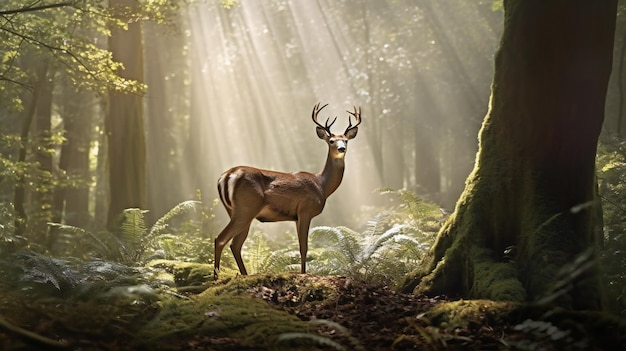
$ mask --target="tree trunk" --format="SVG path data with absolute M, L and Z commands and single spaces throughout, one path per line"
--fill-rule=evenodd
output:
M 89 224 L 90 217 L 89 212 L 89 180 L 90 176 L 89 161 L 89 156 L 92 133 L 92 119 L 87 117 L 95 114 L 93 97 L 88 93 L 75 91 L 73 87 L 66 85 L 64 90 L 62 112 L 65 141 L 61 149 L 59 164 L 60 176 L 70 181 L 70 185 L 59 187 L 55 190 L 53 211 L 54 215 L 53 221 L 83 228 Z
M 126 208 L 145 208 L 145 179 L 146 157 L 144 134 L 143 109 L 143 104 L 141 96 L 134 94 L 128 94 L 112 91 L 109 95 L 109 107 L 105 121 L 108 140 L 108 155 L 110 198 L 107 222 L 109 227 L 114 225 L 119 214 Z M 125 31 L 117 28 L 113 29 L 109 41 L 109 47 L 115 61 L 123 63 L 125 69 L 117 73 L 122 77 L 143 82 L 143 53 L 140 21 L 131 21 Z M 136 8 L 137 2 L 133 0 L 110 0 L 109 5 L 114 8 L 119 7 Z
M 42 75 L 39 77 L 38 86 L 39 91 L 34 119 L 34 123 L 36 138 L 33 153 L 38 164 L 41 176 L 39 185 L 34 199 L 36 208 L 31 219 L 31 223 L 33 231 L 36 236 L 36 241 L 41 242 L 42 236 L 46 233 L 47 224 L 52 218 L 52 202 L 53 186 L 52 182 L 53 164 L 52 155 L 50 151 L 53 147 L 51 139 L 51 126 L 53 91 L 53 73 L 48 63 L 45 60 L 40 62 Z
M 561 290 L 557 303 L 570 308 L 600 308 L 600 284 L 592 269 L 581 275 L 572 274 L 557 278 L 560 270 L 582 254 L 597 247 L 594 225 L 595 152 L 604 114 L 604 104 L 611 67 L 617 1 L 571 0 L 505 0 L 505 26 L 500 48 L 497 52 L 490 107 L 479 135 L 479 150 L 474 169 L 467 180 L 465 189 L 458 202 L 454 213 L 442 229 L 421 273 L 417 272 L 407 280 L 405 287 L 420 293 L 458 295 L 465 297 L 520 301 L 537 300 L 553 292 L 553 285 L 556 279 L 569 279 L 570 290 Z
M 184 87 L 176 78 L 186 73 L 176 57 L 182 51 L 185 43 L 182 37 L 169 33 L 162 27 L 155 23 L 146 23 L 144 30 L 144 36 L 146 59 L 146 82 L 150 88 L 147 100 L 146 138 L 147 152 L 147 203 L 150 211 L 147 215 L 148 223 L 153 223 L 164 214 L 185 198 L 181 196 L 181 182 L 172 182 L 172 179 L 182 179 L 180 174 L 182 167 L 178 153 L 175 130 L 180 129 L 181 125 L 176 125 L 176 118 L 180 116 L 175 95 L 183 94 Z M 169 191 L 162 191 L 166 186 Z
M 29 95 L 24 99 L 26 102 L 22 122 L 20 134 L 20 141 L 17 161 L 22 163 L 26 161 L 29 136 L 36 109 L 36 104 L 40 90 L 37 85 L 31 94 L 24 94 Z M 15 219 L 14 223 L 15 229 L 15 234 L 19 236 L 23 236 L 26 230 L 26 226 L 28 218 L 25 205 L 26 193 L 26 182 L 25 175 L 20 175 L 16 183 L 13 196 L 13 203 L 15 214 Z
M 434 101 L 431 91 L 424 82 L 424 76 L 418 75 L 415 80 L 416 104 L 411 110 L 420 112 L 416 113 L 417 123 L 409 123 L 413 127 L 415 154 L 414 153 L 415 175 L 415 181 L 418 194 L 423 195 L 427 195 L 431 200 L 440 201 L 441 191 L 441 170 L 439 148 L 441 138 L 442 140 L 441 122 L 439 117 L 441 113 Z
M 47 95 L 46 89 L 48 89 L 46 79 L 48 69 L 48 65 L 44 61 L 34 65 L 36 70 L 36 79 L 34 88 L 32 94 L 25 94 L 24 98 L 26 109 L 24 110 L 20 134 L 20 143 L 17 161 L 22 163 L 26 162 L 28 153 L 29 137 L 30 133 L 36 114 L 40 113 L 37 109 L 41 107 L 40 101 L 41 97 Z M 25 175 L 20 175 L 18 179 L 14 190 L 13 203 L 15 214 L 15 234 L 21 236 L 25 234 L 28 218 L 26 207 L 26 200 L 27 180 Z
M 617 74 L 618 86 L 617 90 L 618 94 L 618 103 L 617 124 L 616 129 L 618 137 L 623 138 L 626 132 L 623 129 L 624 112 L 624 108 L 626 103 L 626 97 L 624 94 L 625 89 L 624 88 L 625 81 L 624 72 L 624 67 L 626 56 L 626 29 L 622 35 L 622 39 L 619 57 Z

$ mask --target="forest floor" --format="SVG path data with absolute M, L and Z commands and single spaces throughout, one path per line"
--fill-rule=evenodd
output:
M 375 285 L 345 277 L 291 274 L 227 278 L 210 284 L 200 293 L 161 292 L 158 299 L 150 298 L 118 300 L 52 299 L 20 300 L 19 296 L 2 295 L 0 333 L 0 350 L 217 350 L 461 350 L 583 350 L 626 349 L 624 321 L 602 314 L 571 313 L 566 311 L 526 308 L 506 303 L 481 300 L 457 300 L 444 297 L 429 297 L 398 293 L 385 286 Z

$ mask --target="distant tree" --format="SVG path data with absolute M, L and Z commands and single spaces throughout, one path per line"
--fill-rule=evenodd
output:
M 91 175 L 89 158 L 93 136 L 93 128 L 96 122 L 101 123 L 101 119 L 96 118 L 97 112 L 94 107 L 97 100 L 90 91 L 78 91 L 65 80 L 63 85 L 59 90 L 59 113 L 63 119 L 64 140 L 61 147 L 58 165 L 58 178 L 69 182 L 68 186 L 60 186 L 55 189 L 53 204 L 53 222 L 64 223 L 82 228 L 86 227 L 92 217 L 89 211 L 89 180 Z
M 184 181 L 172 182 L 172 179 L 183 179 L 183 174 L 189 169 L 189 165 L 184 163 L 181 141 L 185 139 L 181 136 L 187 131 L 188 120 L 184 117 L 189 116 L 189 95 L 185 80 L 189 78 L 188 54 L 186 48 L 188 43 L 184 35 L 185 24 L 183 15 L 176 18 L 176 28 L 165 27 L 151 22 L 145 23 L 143 34 L 145 61 L 145 81 L 149 88 L 146 97 L 146 162 L 147 208 L 151 210 L 147 215 L 147 223 L 152 223 L 178 203 L 193 196 L 194 190 L 184 194 L 183 187 L 188 184 Z M 162 191 L 166 186 L 169 191 Z M 198 118 L 202 119 L 202 113 Z
M 108 109 L 105 119 L 108 151 L 109 181 L 110 199 L 108 213 L 107 225 L 112 226 L 125 208 L 145 208 L 146 200 L 146 159 L 142 96 L 113 90 L 109 94 L 109 102 Z M 115 61 L 120 63 L 124 66 L 117 71 L 120 76 L 133 81 L 143 82 L 143 52 L 141 22 L 133 21 L 126 17 L 126 25 L 121 28 L 117 27 L 112 30 L 109 39 L 109 48 Z M 137 0 L 111 0 L 109 4 L 118 15 L 123 18 L 137 9 Z
M 537 300 L 551 294 L 561 306 L 576 308 L 598 308 L 601 304 L 601 287 L 594 262 L 599 234 L 594 229 L 594 212 L 598 203 L 595 198 L 595 153 L 604 115 L 604 106 L 609 76 L 611 72 L 617 1 L 569 0 L 504 0 L 504 31 L 496 59 L 489 109 L 479 135 L 479 149 L 474 168 L 453 214 L 443 227 L 422 269 L 409 277 L 404 288 L 422 293 L 457 295 L 472 298 L 522 301 Z M 562 289 L 552 290 L 562 270 L 580 257 L 589 258 L 561 278 L 568 281 Z

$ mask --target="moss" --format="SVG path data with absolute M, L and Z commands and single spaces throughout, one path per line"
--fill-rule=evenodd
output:
M 445 328 L 453 328 L 467 325 L 471 322 L 475 322 L 483 324 L 493 324 L 499 322 L 518 306 L 516 303 L 487 300 L 460 300 L 439 304 L 426 314 L 432 325 L 436 325 Z
M 443 247 L 447 247 L 443 254 L 429 274 L 422 277 L 414 292 L 418 294 L 435 295 L 464 296 L 467 291 L 469 285 L 468 278 L 469 273 L 467 263 L 468 258 L 467 251 L 469 247 L 469 243 L 467 233 L 452 227 L 450 237 L 442 241 L 438 239 L 437 244 L 445 245 L 438 249 L 443 251 Z M 449 235 L 442 231 L 439 235 L 441 237 Z M 456 234 L 455 240 L 452 239 L 452 234 Z
M 271 308 L 265 301 L 253 298 L 249 294 L 242 294 L 244 286 L 252 286 L 249 279 L 234 279 L 222 286 L 214 287 L 199 295 L 186 301 L 171 298 L 163 301 L 160 312 L 147 326 L 142 329 L 137 339 L 141 341 L 139 346 L 153 348 L 156 344 L 159 348 L 168 349 L 171 345 L 167 344 L 169 340 L 178 340 L 182 337 L 198 336 L 204 338 L 219 340 L 237 340 L 238 345 L 245 348 L 271 349 L 275 348 L 276 339 L 281 333 L 308 332 L 307 323 L 301 321 L 296 317 L 287 313 Z
M 217 296 L 231 294 L 239 294 L 248 291 L 249 288 L 253 286 L 272 285 L 289 280 L 290 274 L 275 274 L 271 275 L 253 275 L 229 277 L 221 279 L 203 293 L 206 295 L 213 295 Z
M 279 349 L 277 342 L 278 336 L 284 333 L 309 333 L 316 336 L 309 323 L 302 321 L 292 314 L 272 308 L 266 300 L 287 299 L 297 304 L 307 301 L 318 301 L 323 304 L 327 301 L 336 301 L 337 287 L 325 279 L 312 275 L 290 274 L 260 275 L 230 277 L 213 282 L 205 291 L 187 301 L 182 301 L 171 297 L 163 300 L 160 312 L 141 332 L 138 339 L 142 341 L 141 347 L 152 348 L 156 345 L 160 348 L 167 349 L 172 345 L 167 345 L 168 340 L 178 340 L 195 336 L 213 340 L 228 340 L 231 344 L 235 342 L 237 349 Z M 298 345 L 289 345 L 291 350 Z M 303 339 L 300 343 L 306 347 Z
M 291 274 L 280 274 L 244 276 L 240 276 L 230 279 L 222 281 L 207 289 L 203 294 L 208 295 L 219 296 L 233 294 L 253 294 L 260 295 L 264 298 L 278 303 L 278 299 L 286 299 L 296 304 L 305 302 L 318 301 L 322 303 L 329 301 L 335 303 L 339 289 L 331 283 L 332 279 L 327 279 L 313 275 Z M 267 289 L 266 293 L 262 289 Z
M 155 260 L 148 263 L 147 266 L 150 267 L 160 268 L 165 270 L 173 275 L 176 286 L 195 286 L 202 285 L 213 279 L 213 265 L 199 263 L 168 260 Z
M 473 265 L 473 274 L 472 287 L 469 295 L 476 298 L 486 298 L 499 301 L 511 301 L 522 302 L 526 300 L 526 293 L 524 288 L 518 277 L 517 269 L 512 262 L 498 262 L 493 259 L 491 250 L 483 249 L 475 249 L 472 255 Z

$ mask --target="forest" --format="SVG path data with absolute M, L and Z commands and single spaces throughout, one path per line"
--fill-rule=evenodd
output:
M 618 0 L 376 0 L 2 0 L 0 10 L 0 350 L 626 350 L 626 2 Z

